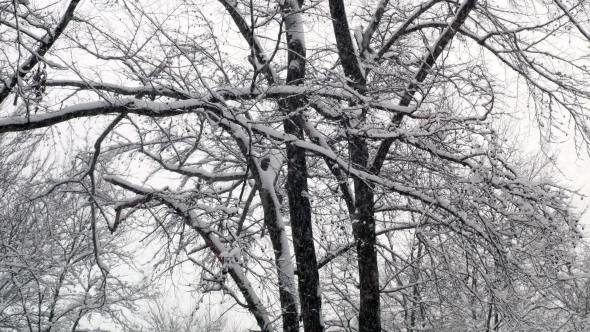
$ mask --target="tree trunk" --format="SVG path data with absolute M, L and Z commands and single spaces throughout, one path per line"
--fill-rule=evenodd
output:
M 321 300 L 319 274 L 313 236 L 311 206 L 309 198 L 307 181 L 308 175 L 305 153 L 304 149 L 287 143 L 286 153 L 288 162 L 286 187 L 288 197 L 294 249 L 297 263 L 299 294 L 301 305 L 301 315 L 305 332 L 320 332 L 324 331 L 321 315 Z M 288 49 L 288 60 L 287 85 L 302 85 L 305 75 L 305 62 L 306 52 L 303 31 L 302 17 L 299 11 L 303 1 L 290 0 L 285 2 L 284 15 Z M 283 122 L 285 133 L 304 139 L 303 129 L 305 125 L 301 112 L 305 106 L 304 100 L 297 96 L 288 99 L 279 105 L 290 117 Z
M 357 240 L 357 248 L 360 290 L 359 332 L 381 332 L 380 309 L 379 272 L 375 245 L 376 241 L 374 211 L 374 196 L 372 186 L 360 179 L 355 177 L 355 195 L 358 220 L 354 221 L 353 227 Z M 357 137 L 355 141 L 364 141 L 357 145 L 352 149 L 353 159 L 356 165 L 366 165 L 368 157 L 368 152 L 365 141 Z
M 275 188 L 268 188 L 269 183 L 259 186 L 259 193 L 264 211 L 264 221 L 268 231 L 273 247 L 278 272 L 279 292 L 279 296 L 281 304 L 283 325 L 283 332 L 299 332 L 299 325 L 296 298 L 294 292 L 294 282 L 292 273 L 292 263 L 290 260 L 290 254 L 288 247 L 285 227 L 282 221 L 278 220 L 280 212 L 278 209 L 278 202 L 274 202 L 276 195 L 272 192 Z
M 375 247 L 376 241 L 374 213 L 374 200 L 373 187 L 362 179 L 354 178 L 355 192 L 356 220 L 353 220 L 353 230 L 357 243 L 358 264 L 360 289 L 359 324 L 359 332 L 381 332 L 380 309 L 379 274 Z M 345 10 L 345 6 L 342 0 L 330 0 L 329 4 L 340 60 L 346 76 L 352 80 L 351 86 L 362 94 L 366 89 L 366 80 L 358 62 L 358 58 L 355 53 L 351 37 Z M 352 136 L 349 142 L 352 163 L 359 169 L 367 169 L 369 158 L 369 152 L 367 142 L 362 137 Z

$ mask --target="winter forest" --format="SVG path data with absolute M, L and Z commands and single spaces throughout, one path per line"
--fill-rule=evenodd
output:
M 590 2 L 583 0 L 95 0 L 0 0 L 0 331 L 171 331 L 350 332 L 437 331 L 590 331 L 590 251 L 583 227 L 587 220 L 581 177 L 573 186 L 557 161 L 559 149 L 572 149 L 569 164 L 587 155 L 590 145 Z

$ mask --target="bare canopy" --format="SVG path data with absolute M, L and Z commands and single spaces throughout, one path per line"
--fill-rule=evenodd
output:
M 581 330 L 588 329 L 588 294 L 581 235 L 571 201 L 575 194 L 550 178 L 551 158 L 524 155 L 509 132 L 509 115 L 529 113 L 538 125 L 542 143 L 573 135 L 580 149 L 589 141 L 590 72 L 587 51 L 590 44 L 589 2 L 581 1 L 548 1 L 426 0 L 422 1 L 264 0 L 94 1 L 0 2 L 0 156 L 0 173 L 12 163 L 20 170 L 0 182 L 0 204 L 7 206 L 0 219 L 0 293 L 10 301 L 0 300 L 0 329 L 74 330 L 84 316 L 103 309 L 122 330 L 137 327 L 124 315 L 140 297 L 110 266 L 133 263 L 122 242 L 138 234 L 158 244 L 156 266 L 191 266 L 195 273 L 186 277 L 196 293 L 222 293 L 248 312 L 260 331 L 470 331 Z M 46 291 L 39 286 L 44 272 L 15 265 L 15 257 L 32 254 L 23 245 L 37 232 L 49 232 L 38 223 L 54 224 L 61 213 L 65 237 L 59 243 L 85 243 L 84 269 L 69 259 L 61 274 L 49 268 Z M 86 296 L 66 297 L 63 283 L 86 287 Z M 10 211 L 19 211 L 19 224 L 36 225 L 30 233 L 10 223 Z M 77 270 L 86 272 L 93 283 L 77 284 Z M 39 299 L 50 294 L 54 301 L 33 303 L 33 292 Z M 37 250 L 51 256 L 49 241 Z M 116 280 L 126 291 L 114 291 L 110 280 Z

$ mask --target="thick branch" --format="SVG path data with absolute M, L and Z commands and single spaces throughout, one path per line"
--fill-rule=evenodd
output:
M 0 119 L 0 133 L 31 130 L 50 126 L 73 119 L 100 115 L 115 114 L 126 112 L 129 114 L 136 114 L 157 117 L 173 116 L 188 113 L 195 110 L 213 110 L 218 111 L 217 107 L 213 104 L 194 99 L 183 101 L 167 103 L 162 103 L 150 102 L 132 98 L 121 98 L 80 104 L 68 107 L 56 112 L 19 117 L 13 117 Z
M 156 190 L 141 187 L 116 177 L 106 177 L 106 181 L 136 194 L 148 196 L 152 199 L 159 201 L 163 204 L 174 210 L 176 214 L 182 218 L 186 225 L 195 230 L 203 239 L 211 251 L 215 254 L 219 261 L 227 267 L 232 278 L 240 290 L 246 301 L 248 308 L 255 318 L 262 331 L 269 332 L 274 331 L 270 318 L 268 317 L 267 310 L 262 304 L 247 277 L 243 272 L 239 265 L 234 262 L 226 261 L 224 253 L 228 252 L 227 248 L 223 244 L 209 228 L 202 225 L 195 213 L 187 206 L 166 195 L 160 195 Z
M 71 0 L 65 13 L 56 28 L 50 33 L 49 33 L 43 38 L 44 42 L 41 43 L 30 57 L 22 64 L 17 64 L 17 71 L 11 79 L 6 80 L 3 87 L 0 90 L 0 104 L 4 101 L 18 82 L 19 77 L 24 78 L 27 74 L 39 61 L 49 50 L 61 35 L 74 15 L 74 12 L 80 0 Z
M 381 59 L 389 50 L 393 45 L 405 32 L 406 28 L 410 26 L 417 18 L 429 9 L 435 4 L 442 0 L 433 0 L 426 3 L 420 4 L 410 15 L 402 25 L 397 28 L 395 32 L 391 35 L 387 41 L 381 48 L 378 52 L 375 60 Z
M 392 103 L 375 101 L 371 98 L 365 97 L 352 92 L 347 88 L 333 86 L 321 87 L 317 87 L 286 85 L 277 85 L 266 87 L 256 87 L 253 89 L 250 87 L 220 88 L 215 91 L 215 95 L 227 100 L 253 100 L 262 98 L 278 100 L 296 96 L 302 96 L 310 98 L 315 96 L 329 98 L 339 101 L 350 101 L 361 105 L 365 105 L 373 108 L 393 112 L 400 112 L 410 115 L 415 109 L 415 107 L 403 107 Z M 62 87 L 76 87 L 82 89 L 107 91 L 121 95 L 141 97 L 144 96 L 153 96 L 173 98 L 182 100 L 196 98 L 197 96 L 189 94 L 189 92 L 161 86 L 126 86 L 108 83 L 94 82 L 88 82 L 73 80 L 47 80 L 47 86 Z M 218 102 L 213 97 L 209 102 Z
M 263 73 L 271 86 L 276 82 L 276 74 L 270 65 L 262 47 L 253 33 L 251 28 L 235 6 L 228 0 L 219 0 L 229 13 L 240 32 L 253 51 L 259 63 L 263 65 Z
M 380 23 L 387 6 L 390 0 L 381 0 L 375 11 L 373 18 L 368 26 L 363 33 L 360 53 L 362 57 L 364 55 L 364 51 L 369 49 L 370 42 L 374 33 L 375 33 Z
M 566 15 L 578 30 L 589 42 L 590 40 L 590 32 L 586 31 L 581 25 L 577 19 L 575 18 L 571 12 L 565 5 L 562 1 L 558 0 L 554 0 L 555 3 Z
M 466 20 L 471 10 L 475 6 L 476 0 L 466 0 L 460 7 L 451 23 L 441 34 L 436 42 L 428 49 L 423 58 L 422 63 L 419 69 L 415 74 L 401 100 L 399 105 L 405 107 L 409 106 L 419 88 L 419 84 L 425 80 L 436 61 L 446 47 L 451 41 Z M 388 138 L 383 141 L 379 147 L 370 170 L 375 174 L 379 173 L 391 146 L 395 140 L 394 138 Z M 391 126 L 398 127 L 404 116 L 400 114 L 393 117 Z
M 364 90 L 365 88 L 365 77 L 356 54 L 351 36 L 345 9 L 345 5 L 343 0 L 329 0 L 329 4 L 331 16 L 340 62 L 346 76 L 354 81 L 353 86 L 357 86 Z

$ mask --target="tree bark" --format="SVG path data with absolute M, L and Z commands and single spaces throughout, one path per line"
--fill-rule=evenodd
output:
M 373 186 L 361 179 L 357 177 L 354 179 L 355 189 L 355 200 L 358 219 L 353 221 L 353 231 L 357 241 L 357 248 L 360 291 L 359 322 L 359 331 L 364 332 L 377 332 L 381 331 L 381 320 L 379 281 L 379 271 L 377 259 L 377 252 L 375 248 L 376 242 L 374 211 L 374 197 Z M 355 166 L 365 168 L 368 162 L 369 154 L 367 144 L 363 138 L 357 137 L 353 137 L 351 144 L 351 148 L 352 160 Z
M 288 162 L 286 187 L 288 198 L 294 249 L 297 263 L 299 294 L 301 305 L 301 316 L 305 332 L 323 332 L 324 328 L 321 316 L 321 302 L 319 274 L 313 236 L 311 209 L 307 184 L 308 173 L 304 149 L 293 144 L 287 144 L 286 150 Z M 300 1 L 290 0 L 285 2 L 285 8 L 283 8 L 288 50 L 288 64 L 287 85 L 302 85 L 305 77 L 305 62 L 306 52 L 303 31 L 302 18 L 299 10 L 304 2 Z M 285 133 L 295 135 L 300 139 L 304 139 L 304 131 L 305 123 L 301 112 L 305 106 L 305 102 L 302 96 L 296 96 L 279 103 L 282 110 L 291 116 L 283 122 Z
M 379 281 L 379 271 L 375 246 L 376 242 L 374 211 L 374 198 L 373 187 L 362 179 L 355 177 L 354 182 L 356 217 L 353 221 L 353 232 L 357 242 L 357 249 L 360 292 L 359 315 L 359 332 L 381 332 L 381 319 Z M 339 56 L 345 74 L 351 81 L 350 85 L 362 94 L 366 89 L 366 79 L 359 63 L 359 59 L 355 53 L 346 15 L 344 2 L 340 0 L 330 0 L 329 3 Z M 355 167 L 359 169 L 367 169 L 369 158 L 368 144 L 364 138 L 357 136 L 352 136 L 349 140 L 351 159 Z
M 280 218 L 277 204 L 274 201 L 274 194 L 269 191 L 273 189 L 266 188 L 261 184 L 258 189 L 264 211 L 264 221 L 270 237 L 275 255 L 275 261 L 277 266 L 279 283 L 279 296 L 281 304 L 283 327 L 283 332 L 299 332 L 299 326 L 296 296 L 294 293 L 294 280 L 290 279 L 294 277 L 284 269 L 289 268 L 285 264 L 293 265 L 290 260 L 286 262 L 284 255 L 290 255 L 290 252 L 286 251 L 285 245 L 286 237 L 286 231 L 281 223 L 276 218 Z

